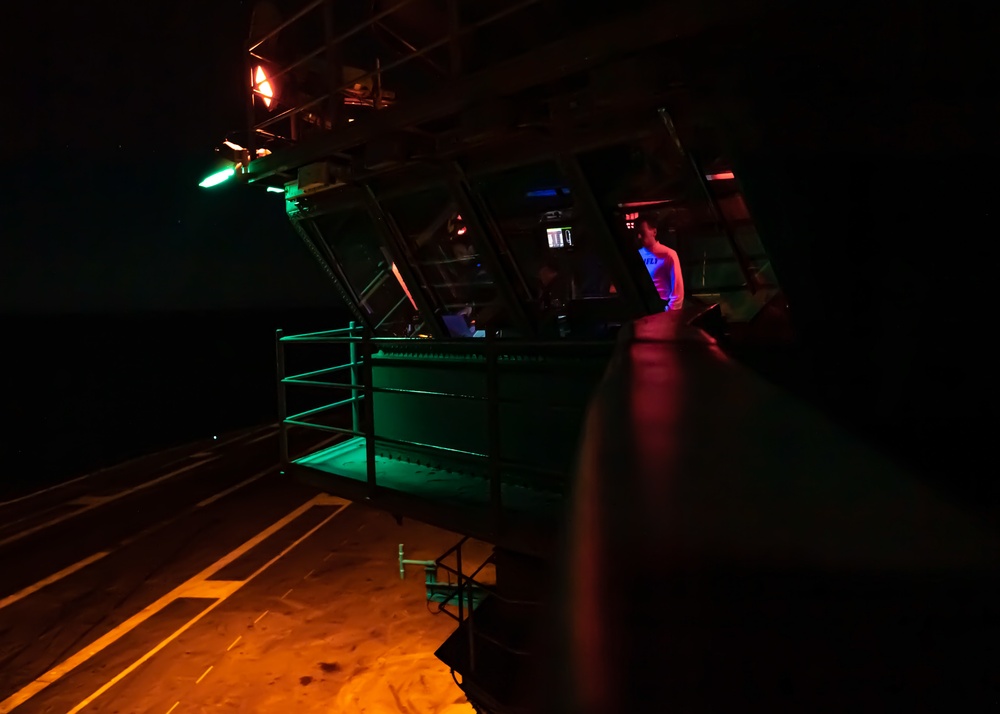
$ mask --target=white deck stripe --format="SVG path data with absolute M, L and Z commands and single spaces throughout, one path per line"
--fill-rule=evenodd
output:
M 147 454 L 130 459 L 118 464 L 83 475 L 0 503 L 1 508 L 34 498 L 45 493 L 60 489 L 72 484 L 98 475 L 113 469 L 117 469 L 135 461 L 139 461 L 173 449 L 183 447 L 171 447 L 151 454 Z M 249 437 L 268 429 L 273 433 L 277 433 L 278 427 L 272 423 L 237 435 L 212 446 L 213 451 L 222 446 L 231 444 L 240 439 Z M 189 458 L 193 455 L 189 454 L 170 461 L 163 466 L 169 466 Z
M 15 542 L 35 533 L 99 507 L 105 504 L 119 499 L 134 492 L 147 488 L 219 458 L 219 456 L 193 463 L 152 480 L 131 488 L 106 497 L 95 497 L 91 500 L 78 499 L 82 504 L 81 508 L 32 527 L 8 537 L 0 541 L 0 547 Z
M 0 610 L 28 596 L 57 581 L 62 579 L 95 562 L 109 555 L 111 551 L 101 551 L 71 565 L 58 572 L 47 577 L 15 593 L 0 600 Z
M 276 470 L 276 467 L 272 466 L 252 476 L 245 480 L 207 498 L 196 504 L 195 508 L 201 508 L 209 505 L 242 488 Z
M 239 584 L 246 584 L 269 567 L 334 517 L 342 512 L 350 502 L 320 493 L 209 566 L 183 584 L 175 588 L 89 645 L 78 651 L 0 703 L 0 714 L 7 714 L 131 631 L 180 597 L 189 597 L 201 587 L 203 581 L 300 516 L 314 506 L 340 506 L 337 510 L 306 533 L 246 579 Z M 132 671 L 224 601 L 227 597 L 220 597 L 211 605 L 71 710 L 68 714 L 75 714 L 118 681 Z M 230 595 L 237 590 L 237 586 L 228 588 Z
M 99 560 L 122 547 L 130 544 L 138 539 L 170 524 L 198 508 L 204 507 L 255 481 L 272 471 L 277 467 L 271 467 L 198 503 L 194 507 L 190 507 L 171 517 L 146 528 L 139 532 L 125 538 L 110 550 L 94 554 L 47 577 L 0 601 L 0 610 L 66 577 Z M 334 437 L 322 442 L 320 446 L 338 437 Z
M 123 670 L 66 714 L 76 714 L 153 656 L 210 612 L 223 603 L 226 598 L 222 598 L 213 603 L 208 607 Z M 252 580 L 262 573 L 297 546 L 316 532 L 344 510 L 349 502 L 323 495 L 315 498 L 341 502 L 343 505 L 287 547 L 277 555 L 243 581 L 244 585 Z M 326 502 L 317 505 L 335 505 Z M 0 707 L 0 714 L 5 714 L 4 710 Z

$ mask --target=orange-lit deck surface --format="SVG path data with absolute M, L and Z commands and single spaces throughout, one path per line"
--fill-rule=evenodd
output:
M 457 542 L 459 535 L 408 520 L 398 525 L 390 515 L 332 498 L 278 474 L 276 429 L 272 427 L 147 457 L 44 491 L 0 503 L 0 712 L 150 712 L 357 713 L 412 711 L 434 714 L 471 714 L 472 708 L 434 652 L 455 628 L 453 619 L 428 613 L 422 567 L 410 565 L 405 580 L 399 579 L 398 545 L 403 542 L 407 559 L 433 560 Z M 491 551 L 485 543 L 469 542 L 462 568 L 469 574 Z

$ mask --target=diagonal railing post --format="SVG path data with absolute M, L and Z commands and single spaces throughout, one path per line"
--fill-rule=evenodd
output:
M 364 402 L 364 427 L 366 454 L 366 472 L 368 488 L 368 499 L 376 498 L 377 491 L 375 461 L 375 434 L 372 355 L 374 349 L 370 330 L 365 329 L 362 338 L 362 367 Z
M 356 432 L 360 432 L 361 416 L 359 402 L 359 391 L 358 387 L 361 375 L 361 371 L 359 368 L 357 342 L 352 339 L 348 341 L 349 348 L 351 383 L 354 387 L 352 390 L 352 429 Z M 349 324 L 349 337 L 353 338 L 356 334 L 356 323 L 352 320 Z
M 286 374 L 284 347 L 282 340 L 283 330 L 277 329 L 275 335 L 276 364 L 277 380 L 277 402 L 278 412 L 280 461 L 279 467 L 282 471 L 289 466 L 289 459 L 287 429 L 285 421 L 287 417 L 287 410 L 286 391 L 284 381 Z
M 499 537 L 502 527 L 503 512 L 500 421 L 499 406 L 498 347 L 495 328 L 487 330 L 486 343 L 486 379 L 488 446 L 488 467 L 490 486 L 490 506 L 493 532 Z

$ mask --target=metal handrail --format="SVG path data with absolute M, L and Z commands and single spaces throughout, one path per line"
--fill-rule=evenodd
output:
M 466 536 L 440 556 L 434 562 L 435 566 L 456 577 L 454 586 L 449 585 L 448 597 L 437 605 L 438 612 L 446 614 L 460 624 L 468 620 L 470 664 L 474 670 L 474 647 L 473 638 L 478 636 L 491 642 L 502 649 L 518 656 L 531 656 L 532 653 L 515 648 L 506 643 L 502 642 L 480 630 L 476 631 L 474 624 L 471 590 L 477 588 L 488 593 L 499 600 L 509 604 L 539 607 L 541 603 L 537 601 L 526 601 L 503 597 L 496 589 L 479 582 L 476 578 L 486 565 L 496 563 L 493 555 L 487 557 L 472 574 L 467 576 L 461 571 L 461 548 L 470 537 Z M 452 568 L 443 562 L 454 551 L 456 555 L 457 570 Z M 458 601 L 458 615 L 453 613 L 446 607 L 452 598 Z M 469 602 L 468 615 L 463 617 L 464 611 L 463 606 L 464 602 Z M 471 592 L 463 593 L 467 588 Z
M 352 324 L 348 328 L 286 337 L 280 330 L 275 333 L 278 359 L 278 377 L 280 432 L 283 464 L 290 464 L 287 454 L 287 431 L 290 426 L 348 435 L 365 439 L 367 479 L 373 499 L 378 494 L 375 468 L 375 452 L 378 444 L 418 448 L 437 454 L 448 454 L 471 458 L 487 466 L 490 487 L 489 496 L 495 528 L 499 529 L 503 520 L 502 503 L 503 470 L 526 471 L 540 475 L 540 486 L 550 478 L 561 479 L 565 471 L 514 459 L 505 459 L 500 456 L 498 409 L 499 404 L 533 404 L 539 400 L 502 398 L 497 392 L 496 376 L 501 363 L 500 356 L 506 346 L 492 335 L 479 344 L 463 340 L 435 341 L 435 345 L 469 349 L 473 346 L 482 348 L 481 360 L 469 365 L 477 368 L 481 365 L 487 376 L 487 393 L 482 395 L 374 386 L 372 379 L 373 352 L 380 345 L 413 345 L 414 338 L 373 338 L 370 332 Z M 489 406 L 489 443 L 486 453 L 376 435 L 372 408 L 375 392 L 406 394 L 484 402 Z M 344 364 L 291 376 L 285 376 L 284 347 L 293 343 L 343 343 L 351 347 L 351 361 Z M 287 415 L 285 385 L 351 390 L 352 397 L 292 415 Z M 352 429 L 309 422 L 305 419 L 351 404 L 354 415 Z M 571 344 L 554 340 L 512 341 L 508 345 L 552 347 L 591 345 L 605 349 L 610 345 L 605 341 L 590 341 Z M 301 379 L 338 371 L 351 369 L 351 382 L 330 382 Z M 361 423 L 358 406 L 362 402 L 369 406 L 364 411 L 364 424 Z M 558 404 L 563 408 L 579 408 L 583 404 Z M 361 355 L 356 354 L 356 346 L 360 342 L 362 346 Z
M 281 380 L 283 384 L 291 384 L 299 386 L 309 386 L 325 388 L 340 389 L 353 389 L 357 387 L 354 384 L 334 382 L 326 382 L 310 380 L 301 380 L 293 378 L 285 378 Z
M 362 432 L 342 427 L 335 427 L 327 425 L 310 423 L 311 422 L 303 422 L 286 418 L 282 423 L 288 425 L 314 429 L 320 431 L 325 431 L 335 433 L 351 435 L 357 437 L 362 437 L 366 435 Z
M 407 440 L 395 439 L 390 437 L 375 435 L 374 439 L 377 444 L 387 444 L 399 446 L 415 446 L 428 451 L 467 456 L 482 460 L 490 459 L 488 454 Z M 305 413 L 285 418 L 283 423 L 287 425 L 345 434 L 357 437 L 367 437 L 363 431 L 297 420 L 297 416 L 309 416 L 310 414 Z M 498 466 L 531 471 L 542 476 L 559 477 L 564 475 L 562 471 L 512 459 L 499 459 Z M 337 406 L 343 406 L 355 400 L 345 400 Z M 364 400 L 362 394 L 357 401 Z
M 311 416 L 353 403 L 359 398 L 351 397 L 331 404 L 315 408 L 286 417 L 286 419 L 290 419 L 297 420 L 307 416 Z
M 254 126 L 255 131 L 272 125 L 292 116 L 295 116 L 313 107 L 321 104 L 329 99 L 329 95 L 325 95 L 306 103 L 284 111 Z
M 463 36 L 540 2 L 542 0 L 522 0 L 522 2 L 509 6 L 483 19 L 463 27 L 451 28 L 447 35 L 419 49 L 415 49 L 394 61 L 354 77 L 320 97 L 282 112 L 259 123 L 255 123 L 251 115 L 250 123 L 255 132 L 308 110 L 351 88 L 358 80 L 371 77 L 378 79 L 382 74 L 397 68 L 434 50 L 456 41 Z M 273 81 L 340 45 L 345 40 L 366 28 L 373 27 L 383 19 L 413 1 L 402 0 L 394 5 L 359 23 L 340 35 L 329 39 L 326 44 L 308 53 L 291 64 L 269 75 L 269 80 Z M 246 46 L 246 51 L 252 55 L 255 50 L 299 19 L 320 6 L 328 0 L 315 0 L 305 8 L 261 39 Z M 251 85 L 250 92 L 254 94 L 255 90 Z M 253 112 L 252 102 L 249 109 Z
M 354 362 L 350 362 L 345 364 L 299 374 L 291 376 L 285 379 L 299 379 L 326 374 L 342 370 L 346 368 L 353 368 L 358 363 Z
M 317 332 L 283 336 L 281 340 L 287 342 L 304 340 L 304 338 L 308 338 L 322 336 L 327 336 L 340 335 L 348 333 L 360 332 L 359 328 L 353 327 L 348 327 L 337 329 Z
M 327 0 L 315 0 L 309 4 L 269 33 L 252 45 L 248 46 L 247 51 L 251 52 L 256 49 L 269 40 L 274 38 L 281 32 L 316 8 L 323 4 Z
M 475 401 L 490 401 L 490 395 L 464 394 L 423 390 L 385 387 L 373 386 L 372 391 L 380 393 L 392 393 L 409 394 Z M 557 409 L 572 409 L 585 407 L 588 402 L 557 402 L 550 399 L 506 398 L 497 396 L 493 400 L 500 404 L 544 405 Z M 296 379 L 291 377 L 287 377 L 280 381 L 286 384 L 294 384 L 302 386 L 314 386 L 326 388 L 356 389 L 360 386 L 352 383 L 332 382 L 320 382 Z
M 501 337 L 495 340 L 499 350 L 507 346 L 512 346 L 532 348 L 556 348 L 563 349 L 608 348 L 613 345 L 613 341 L 605 340 L 524 340 L 517 338 L 505 339 Z M 412 337 L 370 337 L 371 342 L 376 345 L 397 345 L 401 346 L 430 345 L 437 347 L 460 347 L 465 348 L 478 345 L 485 345 L 485 340 L 481 338 L 421 340 Z M 293 339 L 298 336 L 281 337 L 282 342 L 322 343 L 353 342 L 360 342 L 365 339 L 360 336 L 338 337 L 320 337 L 305 339 Z
M 506 8 L 484 19 L 461 28 L 456 33 L 450 33 L 444 37 L 431 43 L 420 49 L 408 54 L 397 60 L 379 68 L 355 77 L 352 81 L 337 88 L 333 92 L 339 92 L 349 88 L 359 79 L 373 76 L 379 73 L 385 73 L 446 44 L 473 31 L 481 28 L 508 15 L 540 2 L 542 0 L 523 0 L 519 3 Z

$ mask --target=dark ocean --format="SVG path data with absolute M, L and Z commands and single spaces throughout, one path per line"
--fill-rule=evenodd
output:
M 121 315 L 6 316 L 1 318 L 6 354 L 2 383 L 4 426 L 0 433 L 0 498 L 21 494 L 147 453 L 237 429 L 277 421 L 274 335 L 277 328 L 296 333 L 345 327 L 348 317 L 335 310 L 277 310 L 244 312 L 157 313 Z

